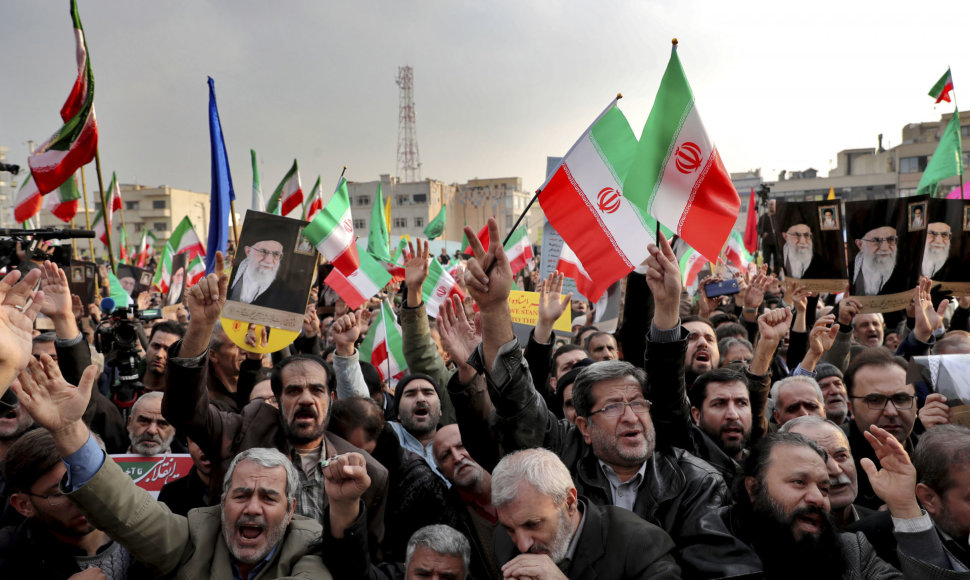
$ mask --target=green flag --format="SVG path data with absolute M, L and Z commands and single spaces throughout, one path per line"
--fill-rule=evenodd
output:
M 955 108 L 953 116 L 941 135 L 940 141 L 921 178 L 917 190 L 917 194 L 935 193 L 939 182 L 947 178 L 963 174 L 961 154 L 962 150 L 959 113 Z
M 114 300 L 116 308 L 125 308 L 129 306 L 132 301 L 126 290 L 122 286 L 119 280 L 114 273 L 109 270 L 108 275 L 109 279 L 110 297 Z
M 369 228 L 367 247 L 367 251 L 375 257 L 385 261 L 391 261 L 389 243 L 389 233 L 386 228 L 386 222 L 384 214 L 384 207 L 381 184 L 379 182 L 373 205 Z
M 428 240 L 432 240 L 442 235 L 445 229 L 446 221 L 446 205 L 443 204 L 437 216 L 430 222 L 428 224 L 424 230 L 424 233 Z

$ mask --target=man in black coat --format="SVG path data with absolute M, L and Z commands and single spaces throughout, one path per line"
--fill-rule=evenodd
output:
M 492 481 L 492 501 L 504 530 L 496 529 L 494 552 L 506 577 L 566 578 L 573 579 L 609 578 L 615 580 L 639 578 L 681 578 L 680 569 L 671 554 L 674 547 L 673 541 L 663 530 L 626 510 L 612 506 L 597 506 L 579 497 L 566 467 L 556 455 L 545 449 L 526 449 L 504 457 L 495 468 Z

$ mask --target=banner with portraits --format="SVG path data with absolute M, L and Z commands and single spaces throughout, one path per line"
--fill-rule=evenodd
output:
M 928 196 L 915 196 L 907 198 L 845 202 L 846 237 L 850 286 L 850 292 L 863 306 L 862 312 L 891 312 L 907 308 L 919 280 L 926 237 Z
M 163 306 L 170 306 L 182 303 L 185 288 L 188 264 L 187 259 L 187 254 L 183 252 L 173 256 L 171 264 L 171 277 L 168 291 L 163 302 Z
M 133 298 L 137 298 L 140 293 L 146 291 L 150 290 L 153 273 L 152 271 L 140 268 L 127 264 L 118 264 L 116 269 L 119 281 L 127 293 Z
M 803 285 L 811 292 L 843 292 L 848 282 L 843 233 L 843 218 L 840 201 L 836 200 L 816 202 L 787 202 L 779 200 L 776 204 L 776 217 L 778 225 L 776 242 L 778 250 L 775 263 L 779 265 L 778 270 L 784 273 L 785 280 L 792 284 Z
M 98 302 L 97 263 L 92 262 L 76 260 L 72 260 L 68 272 L 68 280 L 71 293 L 77 295 L 84 305 Z
M 934 285 L 939 284 L 945 290 L 951 290 L 956 295 L 970 295 L 970 200 L 933 198 L 928 200 L 926 214 L 926 240 L 921 265 L 921 274 L 931 279 Z

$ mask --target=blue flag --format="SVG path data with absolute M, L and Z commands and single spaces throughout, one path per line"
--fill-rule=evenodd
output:
M 213 79 L 208 76 L 209 94 L 209 123 L 211 147 L 211 170 L 212 182 L 210 194 L 210 218 L 206 258 L 206 273 L 212 273 L 215 266 L 216 250 L 226 253 L 231 203 L 235 198 L 231 177 L 226 147 L 217 108 Z

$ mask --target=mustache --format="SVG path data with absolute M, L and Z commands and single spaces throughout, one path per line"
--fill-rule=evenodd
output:
M 851 485 L 852 482 L 846 473 L 842 473 L 836 478 L 830 478 L 830 486 L 843 485 Z

